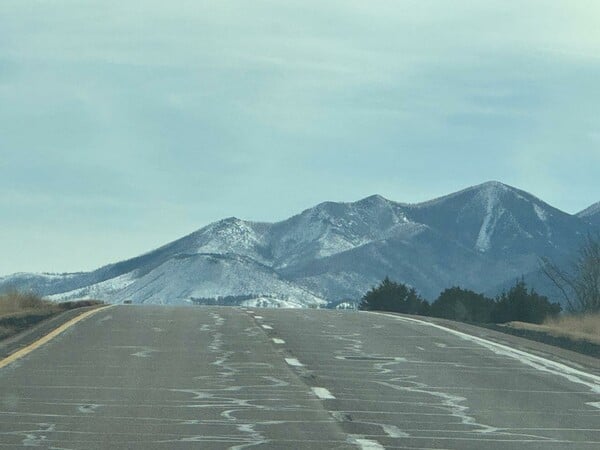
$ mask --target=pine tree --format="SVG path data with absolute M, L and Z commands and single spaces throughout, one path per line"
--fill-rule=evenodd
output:
M 443 291 L 435 302 L 431 305 L 430 312 L 432 316 L 440 317 L 460 321 L 485 323 L 490 322 L 492 311 L 494 307 L 494 301 L 489 298 L 470 290 L 463 289 L 459 287 L 453 287 Z
M 541 323 L 548 317 L 558 315 L 562 309 L 558 303 L 550 303 L 547 297 L 539 295 L 532 289 L 528 291 L 525 281 L 521 279 L 507 292 L 503 292 L 497 299 L 492 315 L 493 321 L 497 323 L 503 323 L 511 321 L 518 321 L 534 323 Z
M 390 311 L 411 314 L 426 314 L 428 310 L 429 305 L 418 293 L 414 288 L 411 288 L 404 284 L 394 282 L 387 277 L 376 287 L 374 287 L 364 295 L 359 306 L 360 310 L 377 310 Z

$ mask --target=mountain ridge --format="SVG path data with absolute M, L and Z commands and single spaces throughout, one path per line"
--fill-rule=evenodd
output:
M 598 202 L 576 214 L 580 218 L 593 225 L 600 228 L 600 202 Z
M 534 195 L 497 181 L 491 181 L 424 202 L 408 203 L 396 202 L 375 194 L 353 202 L 322 202 L 287 219 L 272 223 L 250 221 L 229 217 L 207 225 L 180 238 L 141 255 L 102 267 L 94 271 L 69 274 L 15 274 L 0 278 L 0 289 L 12 286 L 21 289 L 33 289 L 58 301 L 93 295 L 117 303 L 127 300 L 143 303 L 189 303 L 193 298 L 246 297 L 254 295 L 272 306 L 319 306 L 349 298 L 357 298 L 386 275 L 413 286 L 431 299 L 444 288 L 456 284 L 484 292 L 521 275 L 535 272 L 541 255 L 561 262 L 572 255 L 583 235 L 595 230 L 594 214 L 583 214 L 571 215 L 553 207 Z

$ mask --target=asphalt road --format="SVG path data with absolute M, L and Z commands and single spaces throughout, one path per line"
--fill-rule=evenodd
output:
M 0 370 L 0 448 L 38 447 L 56 449 L 337 449 L 425 448 L 450 449 L 600 449 L 600 377 L 576 370 L 409 319 L 365 313 L 307 310 L 253 310 L 234 308 L 195 307 L 191 308 L 120 306 L 104 310 L 82 321 L 22 359 Z

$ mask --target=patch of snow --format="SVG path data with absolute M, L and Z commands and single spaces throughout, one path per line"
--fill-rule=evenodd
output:
M 357 303 L 343 302 L 335 306 L 335 309 L 342 310 L 356 310 L 357 308 Z
M 480 194 L 483 198 L 485 206 L 485 216 L 476 241 L 476 249 L 483 253 L 488 251 L 491 247 L 492 237 L 498 220 L 504 212 L 504 209 L 499 206 L 499 192 L 496 185 L 490 185 L 490 188 L 483 190 Z
M 534 203 L 533 205 L 534 209 L 535 212 L 538 218 L 543 222 L 547 222 L 548 218 L 546 211 L 545 211 L 538 205 Z

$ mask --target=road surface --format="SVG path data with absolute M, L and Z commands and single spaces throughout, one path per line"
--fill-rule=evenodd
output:
M 0 369 L 0 449 L 27 447 L 62 449 L 299 449 L 593 449 L 600 448 L 600 378 L 499 347 L 406 318 L 367 313 L 309 310 L 270 310 L 206 307 L 153 307 L 122 306 L 105 309 L 79 323 L 16 362 Z

